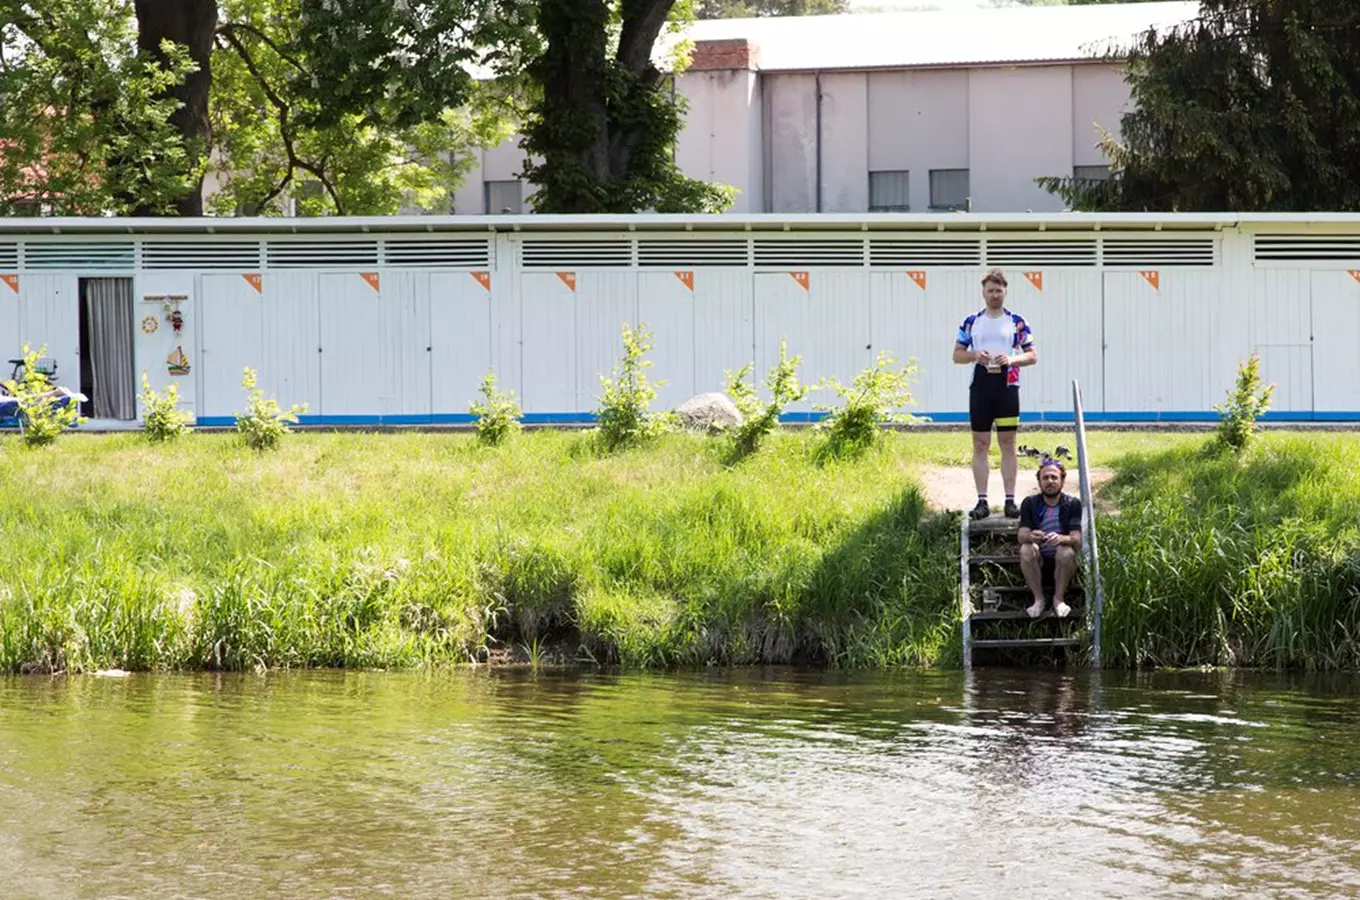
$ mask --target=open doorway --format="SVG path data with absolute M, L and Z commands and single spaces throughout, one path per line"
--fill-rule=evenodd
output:
M 132 420 L 136 418 L 134 336 L 133 279 L 125 277 L 82 278 L 79 283 L 80 309 L 80 390 L 89 400 L 82 404 L 81 413 L 86 417 L 98 419 Z

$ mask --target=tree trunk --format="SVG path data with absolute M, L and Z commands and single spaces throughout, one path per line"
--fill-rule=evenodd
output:
M 138 48 L 159 60 L 165 59 L 159 47 L 164 39 L 186 46 L 199 70 L 186 77 L 185 83 L 169 92 L 183 104 L 170 118 L 170 122 L 181 134 L 193 160 L 197 161 L 206 153 L 209 134 L 208 102 L 211 83 L 210 59 L 218 17 L 217 0 L 134 0 L 138 24 Z M 200 177 L 190 192 L 177 203 L 177 214 L 184 216 L 199 216 L 203 215 L 202 182 Z M 153 210 L 137 209 L 134 215 L 156 215 Z
M 539 211 L 561 213 L 606 213 L 612 189 L 628 178 L 633 152 L 640 130 L 648 128 L 646 116 L 639 113 L 636 90 L 619 84 L 620 74 L 652 89 L 661 80 L 650 59 L 653 46 L 676 0 L 622 0 L 620 39 L 615 59 L 610 59 L 607 39 L 608 5 L 605 0 L 541 0 L 539 22 L 547 46 L 533 73 L 544 89 L 542 122 L 534 130 L 528 149 L 542 155 L 544 174 L 552 173 L 540 186 Z

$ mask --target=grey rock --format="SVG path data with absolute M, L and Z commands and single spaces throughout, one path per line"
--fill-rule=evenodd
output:
M 718 392 L 710 392 L 697 395 L 687 400 L 674 411 L 684 427 L 699 430 L 719 431 L 726 428 L 742 424 L 743 417 L 733 402 L 725 394 Z

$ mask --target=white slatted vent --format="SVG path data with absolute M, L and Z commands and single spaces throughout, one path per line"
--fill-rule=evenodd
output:
M 750 259 L 749 242 L 745 239 L 702 239 L 651 240 L 641 238 L 638 243 L 638 262 L 640 266 L 651 266 L 671 268 L 706 266 L 748 266 Z
M 865 264 L 865 242 L 862 238 L 846 239 L 829 238 L 823 239 L 794 239 L 756 238 L 754 242 L 754 261 L 757 266 L 861 266 Z
M 1297 235 L 1256 235 L 1254 242 L 1255 261 L 1317 261 L 1360 262 L 1360 235 L 1349 236 Z
M 389 239 L 384 242 L 384 265 L 399 267 L 442 268 L 488 268 L 490 264 L 490 254 L 489 239 L 469 240 L 464 239 L 423 238 L 419 239 Z
M 142 242 L 142 268 L 160 270 L 169 269 L 219 269 L 253 271 L 260 269 L 260 243 L 256 241 L 147 241 Z
M 992 266 L 1037 266 L 1054 267 L 1077 266 L 1095 266 L 1097 259 L 1097 242 L 1093 239 L 1055 240 L 1038 241 L 989 239 L 986 244 L 986 263 Z
M 133 242 L 27 242 L 23 246 L 23 267 L 32 270 L 59 269 L 86 271 L 114 271 L 133 270 L 135 263 L 135 250 Z
M 320 268 L 365 266 L 376 267 L 378 263 L 378 241 L 371 240 L 324 240 L 320 241 L 280 240 L 268 241 L 266 245 L 266 267 L 274 269 L 293 268 Z
M 1168 266 L 1213 266 L 1215 262 L 1215 241 L 1211 238 L 1202 238 L 1174 240 L 1133 238 L 1129 239 L 1106 238 L 1103 242 L 1103 263 L 1107 266 L 1125 266 L 1142 268 Z
M 522 244 L 522 266 L 527 269 L 569 269 L 599 267 L 631 267 L 633 260 L 633 241 L 628 238 L 616 239 L 586 239 L 570 240 L 548 239 L 527 239 Z
M 914 267 L 936 267 L 959 266 L 974 267 L 981 264 L 982 256 L 981 241 L 974 239 L 923 240 L 897 239 L 872 239 L 870 243 L 870 262 L 871 266 Z
M 13 273 L 18 267 L 18 243 L 0 243 L 0 271 Z

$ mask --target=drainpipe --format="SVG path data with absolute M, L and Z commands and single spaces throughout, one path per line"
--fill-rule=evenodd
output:
M 821 70 L 815 71 L 816 115 L 816 134 L 815 138 L 816 158 L 816 186 L 815 211 L 821 214 L 823 206 L 823 185 L 822 120 L 822 101 L 823 101 L 821 80 L 822 74 Z

